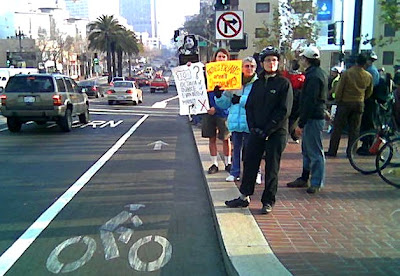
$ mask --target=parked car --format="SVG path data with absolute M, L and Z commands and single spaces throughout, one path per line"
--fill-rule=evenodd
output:
M 78 85 L 80 89 L 88 95 L 88 97 L 96 97 L 94 98 L 104 97 L 104 87 L 100 85 L 96 79 L 94 80 L 84 80 L 79 82 Z
M 34 121 L 39 125 L 44 124 L 49 121 L 55 121 L 63 131 L 68 132 L 72 130 L 72 117 L 78 116 L 80 122 L 85 124 L 89 122 L 89 102 L 87 94 L 83 93 L 74 80 L 67 76 L 58 74 L 22 74 L 11 77 L 0 97 L 2 103 L 1 108 L 2 115 L 7 118 L 8 129 L 12 132 L 16 132 L 20 131 L 23 124 L 29 121 Z
M 168 82 L 164 77 L 160 75 L 156 75 L 152 81 L 150 83 L 150 92 L 153 93 L 156 91 L 160 91 L 160 90 L 166 93 L 168 92 L 168 88 L 169 86 Z
M 143 93 L 138 84 L 134 81 L 117 81 L 113 84 L 115 85 L 107 91 L 107 96 L 108 104 L 111 105 L 115 103 L 122 102 L 132 102 L 133 106 L 143 102 Z

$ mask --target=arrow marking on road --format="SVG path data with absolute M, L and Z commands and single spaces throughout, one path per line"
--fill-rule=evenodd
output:
M 148 146 L 154 145 L 153 151 L 154 150 L 161 150 L 161 149 L 163 145 L 165 146 L 170 145 L 160 140 L 159 140 L 157 141 L 156 141 L 152 143 L 148 144 Z

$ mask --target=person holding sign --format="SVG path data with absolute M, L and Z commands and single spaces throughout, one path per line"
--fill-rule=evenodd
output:
M 233 145 L 233 150 L 232 167 L 230 171 L 230 174 L 225 181 L 232 182 L 239 179 L 240 175 L 240 169 L 241 157 L 248 140 L 249 132 L 246 115 L 245 105 L 253 84 L 257 78 L 256 72 L 257 63 L 253 57 L 247 57 L 243 59 L 242 68 L 242 88 L 238 90 L 226 91 L 222 93 L 222 90 L 215 91 L 215 103 L 221 108 L 228 109 L 229 112 L 227 120 L 228 128 L 232 135 L 231 137 Z
M 289 80 L 281 75 L 278 70 L 280 56 L 279 52 L 276 48 L 269 46 L 262 50 L 260 54 L 260 60 L 264 69 L 259 75 L 259 79 L 254 82 L 245 106 L 248 125 L 250 130 L 250 134 L 244 158 L 244 168 L 242 182 L 239 190 L 241 195 L 237 198 L 225 202 L 226 206 L 231 208 L 246 207 L 250 204 L 250 197 L 254 192 L 256 178 L 262 157 L 265 151 L 265 188 L 261 199 L 262 205 L 261 213 L 266 214 L 270 213 L 275 203 L 278 184 L 278 176 L 280 165 L 281 155 L 285 148 L 287 142 L 288 124 L 288 118 L 292 109 L 293 97 L 293 93 L 291 84 Z
M 214 90 L 215 91 L 208 92 L 209 105 L 210 107 L 207 112 L 207 114 L 204 114 L 202 120 L 202 137 L 209 138 L 209 148 L 211 157 L 212 165 L 209 167 L 208 172 L 210 174 L 216 174 L 219 170 L 218 166 L 217 149 L 217 130 L 218 132 L 218 138 L 223 141 L 223 149 L 225 166 L 225 170 L 229 172 L 231 168 L 231 144 L 229 138 L 230 134 L 226 124 L 228 114 L 228 110 L 220 108 L 216 105 L 214 100 L 215 92 L 219 90 L 219 88 L 217 85 Z M 226 61 L 230 59 L 230 55 L 227 49 L 219 48 L 214 55 L 213 61 Z

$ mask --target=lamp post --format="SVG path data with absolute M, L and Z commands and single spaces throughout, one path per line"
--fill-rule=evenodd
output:
M 15 35 L 19 40 L 19 52 L 22 52 L 22 41 L 21 41 L 24 36 L 25 36 L 23 32 L 20 29 L 19 27 L 18 32 L 16 30 Z

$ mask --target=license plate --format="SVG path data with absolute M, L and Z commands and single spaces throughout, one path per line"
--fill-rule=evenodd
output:
M 118 96 L 118 99 L 121 100 L 125 99 L 125 97 L 123 96 Z
M 35 102 L 35 97 L 31 96 L 28 96 L 24 97 L 24 102 L 27 103 L 31 103 Z

